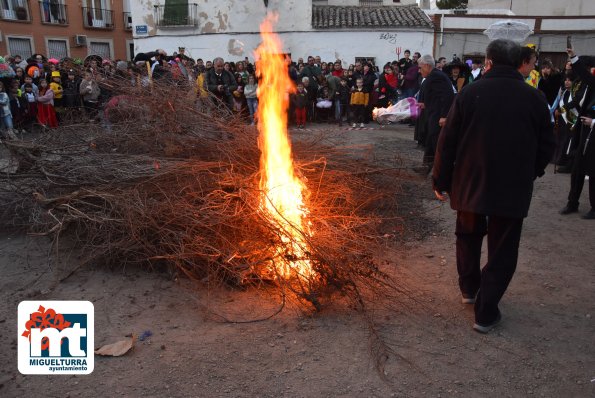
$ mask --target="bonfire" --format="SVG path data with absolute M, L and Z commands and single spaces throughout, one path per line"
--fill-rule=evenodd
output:
M 56 254 L 72 249 L 80 260 L 78 265 L 111 264 L 117 266 L 140 264 L 153 268 L 170 268 L 196 282 L 198 288 L 215 284 L 273 289 L 304 308 L 320 309 L 335 298 L 348 299 L 356 308 L 362 308 L 373 294 L 384 295 L 383 289 L 393 289 L 395 284 L 373 259 L 382 234 L 378 229 L 382 220 L 376 211 L 390 185 L 375 174 L 373 168 L 330 145 L 329 136 L 302 137 L 291 143 L 287 129 L 288 94 L 294 89 L 287 77 L 281 44 L 272 32 L 273 17 L 269 17 L 262 25 L 262 44 L 257 50 L 260 85 L 259 125 L 258 130 L 209 98 L 201 98 L 192 88 L 155 81 L 150 87 L 137 86 L 131 95 L 128 79 L 113 83 L 113 90 L 122 98 L 101 124 L 70 124 L 47 132 L 33 140 L 4 142 L 11 152 L 12 172 L 4 174 L 0 194 L 1 218 L 33 234 L 51 237 L 56 246 Z

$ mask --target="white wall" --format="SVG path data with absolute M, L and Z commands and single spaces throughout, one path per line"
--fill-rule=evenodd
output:
M 559 0 L 469 0 L 468 5 L 468 9 L 510 9 L 512 3 L 512 11 L 517 15 L 554 16 L 566 16 L 595 15 L 595 0 L 573 0 L 569 1 Z
M 378 66 L 397 58 L 395 51 L 396 47 L 408 48 L 412 51 L 418 51 L 423 54 L 431 54 L 433 45 L 433 33 L 428 30 L 424 32 L 416 31 L 394 32 L 387 36 L 383 31 L 347 31 L 341 32 L 335 31 L 281 33 L 279 35 L 284 45 L 283 52 L 291 53 L 294 60 L 311 55 L 320 55 L 323 61 L 332 61 L 340 58 L 346 65 L 354 62 L 355 57 L 375 57 Z M 158 36 L 135 39 L 135 52 L 145 52 L 160 48 L 165 49 L 169 54 L 181 46 L 186 47 L 186 53 L 194 58 L 202 58 L 207 61 L 219 56 L 229 61 L 237 61 L 247 56 L 253 61 L 253 52 L 260 42 L 260 34 L 212 34 L 208 35 L 168 37 Z
M 327 5 L 340 6 L 359 6 L 359 0 L 328 0 L 326 3 Z M 404 5 L 417 4 L 417 0 L 400 0 L 400 2 L 396 3 L 391 0 L 383 0 L 381 5 L 388 6 L 393 6 Z M 308 0 L 304 0 L 304 3 L 310 1 Z
M 263 0 L 189 0 L 189 3 L 198 3 L 198 25 L 190 28 L 157 29 L 155 25 L 154 5 L 164 5 L 166 0 L 130 0 L 133 20 L 133 25 L 148 25 L 148 36 L 159 35 L 175 35 L 244 32 L 259 32 L 259 26 L 268 11 L 277 11 L 279 15 L 279 20 L 276 26 L 277 31 L 306 31 L 311 29 L 311 0 L 269 0 L 268 8 L 265 7 Z M 133 26 L 133 35 L 135 31 Z
M 442 46 L 437 47 L 435 56 L 437 58 L 443 56 L 448 60 L 452 59 L 453 54 L 457 54 L 460 58 L 463 54 L 480 53 L 485 54 L 485 50 L 490 41 L 488 37 L 480 33 L 445 33 Z M 524 43 L 535 43 L 541 52 L 557 52 L 564 53 L 566 48 L 566 36 L 562 34 L 551 35 L 540 34 L 529 36 Z M 574 50 L 581 55 L 589 55 L 593 53 L 593 43 L 592 34 L 586 33 L 582 34 L 573 34 L 572 38 Z

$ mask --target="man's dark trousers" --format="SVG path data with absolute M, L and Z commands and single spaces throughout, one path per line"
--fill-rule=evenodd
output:
M 488 216 L 474 213 L 458 211 L 455 233 L 457 237 L 456 247 L 457 263 L 457 268 L 459 276 L 459 284 L 462 294 L 469 297 L 473 297 L 477 294 L 475 306 L 475 321 L 480 324 L 487 325 L 495 321 L 499 315 L 498 305 L 510 282 L 516 269 L 523 218 L 511 218 L 495 216 Z M 481 270 L 481 249 L 483 237 L 488 234 L 488 260 L 485 266 Z

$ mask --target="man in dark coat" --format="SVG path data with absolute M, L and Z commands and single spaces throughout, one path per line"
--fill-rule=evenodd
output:
M 486 72 L 482 79 L 466 87 L 457 95 L 439 137 L 433 174 L 434 191 L 439 199 L 446 200 L 446 192 L 450 195 L 451 207 L 457 211 L 456 236 L 457 267 L 463 303 L 475 303 L 475 322 L 472 329 L 485 334 L 500 322 L 501 316 L 498 305 L 516 269 L 523 219 L 527 216 L 535 179 L 543 174 L 555 148 L 553 129 L 547 104 L 543 94 L 525 83 L 519 71 L 520 47 L 514 41 L 498 39 L 490 43 L 486 50 Z M 486 265 L 480 270 L 481 249 L 483 238 L 487 233 L 488 259 Z
M 227 105 L 231 110 L 232 104 L 232 94 L 237 88 L 236 80 L 231 72 L 224 69 L 224 59 L 218 57 L 213 60 L 213 68 L 207 71 L 205 81 L 206 87 L 209 93 L 213 94 L 218 99 Z
M 589 176 L 589 198 L 591 207 L 590 211 L 583 215 L 583 219 L 595 219 L 595 133 L 593 135 L 595 114 L 595 77 L 590 73 L 589 69 L 595 66 L 595 64 L 591 58 L 580 58 L 574 54 L 573 49 L 567 49 L 568 54 L 572 63 L 572 69 L 581 81 L 581 84 L 586 86 L 583 96 L 579 102 L 579 119 L 573 129 L 573 133 L 579 142 L 575 157 L 573 161 L 571 177 L 571 186 L 567 204 L 559 213 L 565 215 L 578 211 L 579 203 L 579 199 L 583 188 L 586 174 Z
M 454 89 L 447 75 L 441 71 L 435 68 L 435 63 L 434 58 L 430 55 L 425 55 L 419 59 L 418 63 L 422 77 L 426 79 L 423 82 L 423 98 L 420 99 L 420 105 L 424 110 L 426 117 L 426 124 L 425 128 L 426 134 L 424 160 L 424 164 L 428 166 L 428 173 L 431 169 L 433 164 L 436 147 L 440 130 L 445 123 L 447 115 L 454 99 Z

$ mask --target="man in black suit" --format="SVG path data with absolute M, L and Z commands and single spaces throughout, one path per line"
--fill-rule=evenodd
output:
M 463 303 L 475 304 L 475 317 L 474 330 L 485 334 L 500 322 L 501 316 L 498 305 L 509 284 L 516 269 L 523 219 L 527 216 L 535 179 L 542 175 L 554 151 L 555 143 L 548 105 L 542 93 L 525 83 L 517 68 L 520 62 L 520 46 L 512 41 L 499 39 L 490 43 L 486 50 L 486 72 L 482 79 L 464 88 L 456 97 L 439 137 L 433 174 L 434 191 L 440 200 L 446 200 L 446 192 L 450 195 L 451 207 L 457 211 L 456 232 L 456 251 L 459 282 Z M 487 233 L 488 257 L 486 265 L 480 270 L 481 249 L 483 238 Z
M 423 109 L 426 116 L 427 123 L 425 127 L 426 135 L 426 144 L 424 156 L 424 163 L 430 172 L 433 164 L 435 151 L 440 130 L 444 124 L 455 95 L 453 87 L 447 75 L 436 68 L 434 58 L 430 55 L 425 55 L 417 60 L 420 70 L 421 75 L 425 79 L 422 84 L 423 98 L 419 98 L 419 105 Z
M 213 68 L 208 70 L 206 73 L 205 84 L 208 92 L 212 94 L 218 100 L 222 102 L 231 110 L 232 105 L 232 94 L 237 88 L 237 83 L 232 73 L 224 69 L 224 61 L 222 57 L 218 57 L 213 60 Z
M 571 184 L 567 205 L 559 213 L 565 215 L 577 212 L 579 207 L 579 200 L 583 188 L 586 174 L 589 176 L 589 192 L 590 210 L 581 218 L 590 220 L 595 218 L 595 135 L 593 132 L 595 125 L 595 77 L 591 72 L 591 68 L 595 67 L 595 63 L 592 58 L 580 58 L 575 54 L 573 48 L 567 49 L 569 58 L 572 63 L 572 70 L 578 76 L 585 88 L 583 95 L 578 104 L 580 106 L 579 113 L 579 119 L 577 123 L 573 128 L 575 136 L 579 143 L 572 167 Z

